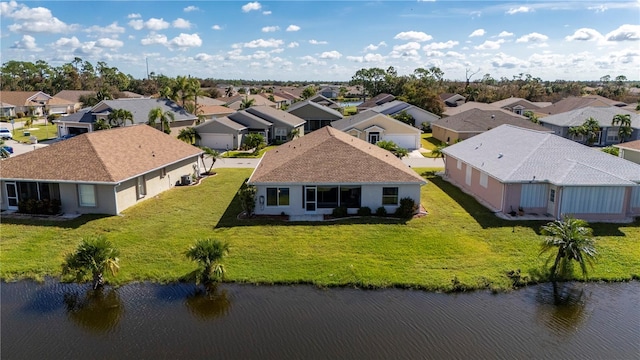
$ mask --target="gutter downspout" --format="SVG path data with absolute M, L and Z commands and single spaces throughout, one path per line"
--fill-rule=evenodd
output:
M 113 186 L 114 190 L 114 196 L 116 211 L 116 215 L 120 215 L 120 213 L 118 205 L 117 186 L 118 188 L 121 184 L 121 182 L 120 182 Z

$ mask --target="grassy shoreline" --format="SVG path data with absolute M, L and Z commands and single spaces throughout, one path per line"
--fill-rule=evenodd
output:
M 545 222 L 511 222 L 499 219 L 458 189 L 436 177 L 428 176 L 429 183 L 422 188 L 422 203 L 430 215 L 405 222 L 397 219 L 358 218 L 326 223 L 281 223 L 265 220 L 237 220 L 240 208 L 234 193 L 252 169 L 218 169 L 216 176 L 206 179 L 198 186 L 174 189 L 126 210 L 122 216 L 85 216 L 69 221 L 3 219 L 0 228 L 0 280 L 59 278 L 64 255 L 74 250 L 83 235 L 104 234 L 121 252 L 121 270 L 117 277 L 106 276 L 109 282 L 116 285 L 139 281 L 166 283 L 187 280 L 197 266 L 185 258 L 184 253 L 197 239 L 210 237 L 230 241 L 231 251 L 225 262 L 228 282 L 259 284 L 310 284 L 321 287 L 352 286 L 367 288 L 395 287 L 439 291 L 486 289 L 501 291 L 512 289 L 514 281 L 506 273 L 517 269 L 533 283 L 546 281 L 545 266 L 546 256 L 538 256 L 540 243 L 539 227 Z M 635 239 L 640 239 L 640 221 L 632 224 L 592 224 L 600 256 L 595 268 L 590 271 L 587 281 L 625 281 L 640 278 L 640 250 Z M 416 169 L 420 174 L 428 169 Z

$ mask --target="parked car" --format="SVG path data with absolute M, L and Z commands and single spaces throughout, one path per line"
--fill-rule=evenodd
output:
M 56 143 L 58 141 L 61 141 L 69 139 L 76 136 L 78 134 L 67 134 L 65 135 L 64 135 L 56 139 Z
M 13 147 L 5 145 L 0 146 L 9 153 L 12 154 L 14 153 L 14 151 Z
M 0 138 L 4 139 L 2 140 L 12 139 L 14 139 L 10 130 L 6 128 L 0 128 Z

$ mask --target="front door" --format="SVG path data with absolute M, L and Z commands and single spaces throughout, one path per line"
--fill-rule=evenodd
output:
M 374 144 L 376 144 L 380 139 L 380 134 L 377 132 L 373 132 L 369 133 L 369 143 Z
M 316 210 L 317 199 L 316 198 L 316 190 L 317 190 L 315 186 L 308 186 L 306 187 L 305 188 L 305 211 L 308 212 L 315 212 Z
M 17 210 L 18 208 L 18 195 L 17 186 L 15 182 L 6 182 L 5 185 L 7 197 L 8 204 L 7 209 L 12 210 Z
M 554 186 L 550 186 L 549 189 L 548 199 L 547 208 L 547 213 L 555 217 L 555 209 L 557 198 L 557 188 Z

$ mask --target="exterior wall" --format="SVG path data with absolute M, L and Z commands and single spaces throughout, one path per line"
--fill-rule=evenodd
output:
M 631 161 L 635 163 L 640 164 L 640 150 L 633 150 L 620 148 L 619 151 L 619 156 L 627 160 Z
M 502 198 L 505 191 L 504 185 L 496 179 L 487 175 L 487 187 L 481 186 L 480 183 L 481 172 L 477 169 L 471 167 L 471 177 L 470 186 L 466 181 L 466 176 L 468 164 L 461 161 L 461 166 L 458 170 L 458 159 L 447 156 L 445 163 L 445 171 L 449 179 L 457 186 L 466 192 L 477 198 L 484 205 L 494 211 L 508 212 L 511 209 L 503 209 L 503 202 L 508 200 Z M 519 204 L 519 191 L 518 195 L 512 194 L 512 198 L 507 201 L 511 204 L 514 203 Z M 517 205 L 515 209 L 517 210 Z
M 459 134 L 456 132 L 439 126 L 433 123 L 432 128 L 432 136 L 439 141 L 451 144 L 456 142 L 458 140 Z
M 58 137 L 62 137 L 62 136 L 70 134 L 75 129 L 82 129 L 82 131 L 87 132 L 91 132 L 92 128 L 91 124 L 85 123 L 71 123 L 61 122 L 63 123 L 58 123 Z
M 421 128 L 423 122 L 425 122 L 430 124 L 434 121 L 438 120 L 439 117 L 432 115 L 425 111 L 415 107 L 411 107 L 405 111 L 414 118 L 414 126 L 417 128 Z
M 303 215 L 312 213 L 317 214 L 332 214 L 333 208 L 317 208 L 315 212 L 306 212 L 303 197 L 303 190 L 305 185 L 316 186 L 321 186 L 324 184 L 284 185 L 260 185 L 256 186 L 256 204 L 255 213 L 259 215 L 279 215 L 283 212 L 288 215 Z M 373 184 L 363 184 L 361 187 L 361 207 L 369 207 L 374 213 L 378 207 L 382 206 L 382 187 L 398 187 L 398 200 L 406 197 L 410 197 L 419 204 L 420 202 L 420 184 L 409 184 L 403 185 L 389 184 L 385 185 Z M 267 206 L 266 201 L 267 195 L 265 190 L 269 187 L 282 187 L 289 188 L 289 206 Z M 384 206 L 388 213 L 394 213 L 398 206 Z M 357 209 L 349 209 L 349 213 L 356 213 Z M 264 205 L 261 205 L 260 196 L 264 197 Z M 353 186 L 354 184 L 348 185 Z
M 109 214 L 113 215 L 117 214 L 116 204 L 114 194 L 114 185 L 95 185 L 96 203 L 96 207 L 84 207 L 79 205 L 78 185 L 73 183 L 60 183 L 59 185 L 61 202 L 61 212 L 68 214 Z

